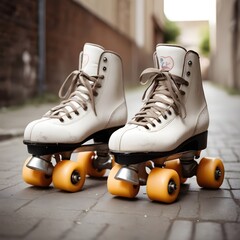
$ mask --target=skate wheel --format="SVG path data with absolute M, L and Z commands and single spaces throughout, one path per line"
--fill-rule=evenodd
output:
M 208 188 L 213 189 L 218 189 L 221 185 L 224 179 L 224 166 L 221 159 L 216 158 L 203 158 L 200 162 L 197 169 L 197 182 L 200 187 Z
M 51 184 L 52 180 L 52 177 L 45 174 L 44 172 L 36 170 L 31 169 L 27 167 L 27 165 L 30 159 L 30 158 L 31 157 L 27 158 L 23 166 L 22 171 L 22 176 L 24 181 L 29 184 L 34 186 L 43 187 L 47 187 Z
M 139 191 L 140 185 L 134 185 L 128 182 L 120 180 L 115 179 L 115 177 L 118 171 L 120 170 L 121 166 L 122 165 L 115 164 L 113 168 L 111 170 L 108 177 L 107 184 L 108 191 L 113 195 L 114 195 L 127 198 L 133 198 L 137 195 Z
M 183 178 L 182 175 L 182 167 L 179 159 L 175 159 L 175 160 L 166 161 L 165 164 L 165 168 L 169 169 L 173 169 L 174 170 L 178 173 L 180 180 L 180 181 L 182 184 L 186 182 L 187 178 Z
M 179 193 L 180 187 L 180 181 L 178 173 L 174 170 L 170 169 L 156 168 L 154 168 L 150 173 L 147 180 L 147 186 L 146 188 L 148 197 L 152 200 L 166 203 L 170 203 L 174 202 L 177 198 Z
M 70 192 L 76 192 L 81 190 L 83 185 L 85 181 L 85 173 L 84 171 L 79 164 L 79 163 L 73 161 L 67 160 L 63 160 L 63 161 L 58 162 L 53 171 L 53 183 L 56 188 Z
M 97 169 L 93 167 L 93 157 L 95 153 L 93 152 L 81 152 L 78 154 L 77 161 L 80 165 L 82 169 L 86 172 L 86 174 L 92 177 L 101 177 L 105 175 L 106 169 L 100 170 Z

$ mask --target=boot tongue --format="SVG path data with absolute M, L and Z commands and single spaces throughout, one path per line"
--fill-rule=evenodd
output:
M 79 64 L 79 70 L 81 70 L 88 74 L 90 76 L 94 76 L 98 75 L 98 70 L 99 62 L 101 55 L 104 51 L 104 50 L 105 49 L 98 45 L 87 43 L 84 46 L 83 51 L 81 52 Z M 67 112 L 72 112 L 73 110 L 72 106 L 74 106 L 79 109 L 80 104 L 74 99 L 70 101 L 71 105 L 67 104 L 58 109 L 58 110 L 51 113 L 51 112 L 46 113 L 45 116 L 57 116 L 61 117 L 65 115 L 67 110 Z M 89 96 L 84 92 L 88 89 L 85 86 L 81 85 L 77 87 L 75 91 L 79 91 L 79 93 L 78 93 L 81 97 L 87 101 L 89 100 Z
M 176 46 L 166 45 L 157 45 L 156 50 L 159 69 L 163 71 L 168 71 L 173 74 L 175 75 L 182 76 L 184 61 L 185 56 L 187 51 L 184 48 Z
M 98 67 L 101 54 L 104 52 L 104 48 L 100 47 L 102 46 L 87 43 L 84 45 L 82 57 L 82 62 L 79 64 L 81 64 L 80 69 L 87 73 L 88 75 L 92 76 L 97 75 L 98 71 Z
M 185 56 L 187 51 L 184 48 L 175 46 L 165 45 L 157 45 L 156 49 L 158 65 L 160 70 L 164 71 L 168 71 L 172 74 L 180 76 L 182 76 L 184 62 Z M 162 85 L 159 85 L 156 90 L 160 91 L 160 93 L 156 94 L 156 96 L 160 97 L 160 98 L 169 103 L 169 105 L 173 104 L 174 103 L 173 99 L 161 93 L 163 91 L 167 91 L 166 86 Z M 156 102 L 156 105 L 162 108 L 168 108 L 168 104 L 166 104 L 162 102 Z

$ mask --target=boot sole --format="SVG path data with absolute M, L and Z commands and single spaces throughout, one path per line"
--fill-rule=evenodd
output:
M 170 151 L 162 152 L 127 152 L 123 153 L 117 152 L 110 152 L 114 155 L 115 159 L 115 162 L 122 165 L 127 165 L 141 163 L 149 160 L 153 160 L 159 158 L 164 158 L 179 154 L 180 153 L 192 152 L 196 151 L 200 151 L 206 148 L 207 146 L 207 137 L 208 133 L 207 131 L 190 138 L 185 141 L 175 149 Z
M 28 141 L 23 141 L 23 143 L 27 145 L 28 151 L 31 154 L 35 156 L 40 156 L 58 153 L 63 152 L 67 152 L 80 151 L 81 147 L 81 151 L 98 150 L 95 148 L 100 148 L 105 145 L 105 148 L 108 148 L 108 142 L 110 137 L 113 132 L 124 126 L 118 126 L 120 127 L 115 127 L 102 130 L 95 133 L 91 135 L 81 142 L 77 143 L 70 144 L 66 143 L 43 143 Z M 84 145 L 87 141 L 92 140 L 95 142 L 92 144 L 88 144 Z

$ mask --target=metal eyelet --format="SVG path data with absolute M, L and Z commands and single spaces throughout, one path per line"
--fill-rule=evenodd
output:
M 108 70 L 107 69 L 104 65 L 103 70 L 104 71 Z
M 104 57 L 103 60 L 105 62 L 107 62 L 107 57 Z
M 190 59 L 188 62 L 189 67 L 190 66 L 192 65 L 192 61 Z
M 192 75 L 191 74 L 189 70 L 186 74 L 188 76 Z

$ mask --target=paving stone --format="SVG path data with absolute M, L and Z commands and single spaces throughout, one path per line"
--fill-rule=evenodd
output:
M 240 163 L 230 163 L 226 162 L 224 163 L 225 171 L 238 172 L 239 172 L 240 167 Z
M 165 226 L 165 223 L 159 222 L 159 227 L 152 228 L 148 228 L 148 226 L 144 226 L 140 228 L 139 229 L 137 225 L 135 226 L 123 226 L 125 227 L 119 226 L 107 226 L 102 233 L 97 239 L 100 240 L 113 240 L 111 239 L 117 240 L 121 240 L 125 239 L 130 240 L 144 240 L 148 239 L 155 240 L 165 240 L 165 237 L 167 226 Z
M 189 184 L 188 185 L 188 186 L 189 189 L 187 190 L 192 191 L 197 191 L 197 192 L 201 190 L 201 186 L 200 188 L 199 185 L 197 183 L 196 176 L 191 177 L 193 178 L 188 178 L 186 182 L 187 183 L 183 185 Z
M 25 238 L 24 236 L 24 240 L 40 240 L 44 239 L 57 240 L 61 239 L 69 230 L 70 232 L 73 225 L 74 225 L 73 221 L 68 221 L 64 219 L 61 219 L 53 221 L 48 219 L 42 219 L 39 224 L 30 232 L 28 234 Z M 80 236 L 82 235 L 78 235 L 78 239 L 82 239 Z
M 207 147 L 206 152 L 207 153 L 203 155 L 211 157 L 217 156 L 220 156 L 219 149 L 217 148 L 211 147 Z
M 230 187 L 229 183 L 226 179 L 225 176 L 222 184 L 219 189 L 218 189 L 214 191 L 218 191 L 220 189 L 228 189 L 226 190 L 230 189 Z
M 177 220 L 172 224 L 170 233 L 168 237 L 167 236 L 167 240 L 188 240 L 192 239 L 193 229 L 193 222 L 184 220 Z
M 34 207 L 32 206 L 26 206 L 18 210 L 15 215 L 16 218 L 22 217 L 27 218 L 33 218 L 46 219 L 50 219 L 54 221 L 57 220 L 61 219 L 70 220 L 75 220 L 79 215 L 82 211 L 74 209 L 63 209 L 55 207 L 53 205 L 50 207 L 47 205 L 39 205 Z
M 190 219 L 197 218 L 199 215 L 199 208 L 198 193 L 194 192 L 188 192 L 188 194 L 179 202 L 180 206 L 180 210 L 178 216 L 180 218 L 192 218 Z
M 67 232 L 66 231 L 65 235 L 61 237 L 61 239 L 66 240 L 82 240 L 99 239 L 100 236 L 109 225 L 104 224 L 100 223 L 87 223 L 79 221 L 74 221 L 72 228 Z M 116 237 L 115 237 L 111 239 L 117 240 L 118 234 Z
M 232 189 L 240 189 L 240 179 L 230 179 L 228 180 Z
M 239 239 L 240 233 L 240 223 L 225 223 L 224 226 L 225 232 L 227 239 L 228 240 L 234 240 Z
M 238 207 L 234 201 L 232 199 L 228 198 L 205 198 L 200 200 L 200 219 L 204 220 L 223 221 L 236 221 L 238 215 L 236 210 Z
M 108 193 L 107 192 L 104 196 L 93 208 L 94 211 L 102 211 L 125 214 L 123 213 L 129 214 L 133 213 L 135 214 L 151 216 L 165 216 L 171 218 L 172 218 L 176 217 L 179 210 L 179 203 L 177 202 L 173 204 L 168 205 L 160 203 L 150 201 L 146 195 L 144 194 L 139 193 L 136 199 L 127 199 L 116 197 L 113 196 Z
M 239 157 L 237 158 L 240 159 L 240 139 L 239 141 L 238 139 L 239 143 L 236 144 L 236 148 L 234 145 L 234 150 L 235 154 Z
M 93 198 L 86 198 L 83 191 L 72 193 L 61 191 L 54 191 L 50 193 L 42 195 L 42 196 L 32 201 L 28 206 L 28 207 L 32 207 L 45 206 L 49 208 L 67 210 L 84 210 L 89 209 L 95 204 L 97 200 Z
M 4 218 L 1 217 L 0 234 L 0 239 L 5 239 L 16 237 L 23 237 L 25 236 L 39 224 L 40 220 L 36 218 L 27 219 L 25 218 L 13 216 L 4 216 Z
M 221 154 L 221 159 L 225 162 L 238 162 L 239 160 L 238 156 L 237 156 L 233 153 L 231 154 Z
M 107 177 L 99 178 L 100 179 L 92 178 L 87 177 L 85 183 L 83 187 L 83 191 L 82 189 L 81 194 L 82 195 L 87 198 L 99 199 L 100 198 L 107 192 Z
M 30 201 L 28 200 L 23 200 L 19 199 L 17 200 L 13 198 L 0 198 L 0 215 L 10 215 L 14 213 L 23 206 L 27 204 Z M 2 219 L 3 217 L 0 216 Z
M 233 194 L 234 198 L 240 200 L 240 190 L 231 190 L 231 191 Z
M 99 239 L 113 239 L 114 235 L 117 239 L 164 239 L 167 231 L 170 225 L 170 222 L 168 218 L 160 216 L 149 216 L 137 213 L 136 214 L 118 213 L 103 212 L 89 211 L 85 216 L 81 215 L 81 219 L 80 219 L 83 223 L 104 224 L 108 226 Z
M 230 190 L 220 189 L 215 190 L 205 189 L 201 189 L 201 191 L 199 193 L 199 197 L 200 199 L 205 198 L 232 198 L 232 196 Z
M 194 240 L 201 240 L 205 239 L 210 240 L 224 240 L 224 237 L 222 229 L 221 224 L 213 222 L 200 222 L 196 224 L 196 226 Z
M 225 178 L 236 178 L 240 179 L 240 172 L 233 172 L 227 171 L 229 172 L 225 172 Z
M 217 140 L 216 140 L 214 144 L 215 147 L 216 145 L 219 149 L 227 147 L 226 146 L 225 141 Z
M 41 188 L 28 185 L 26 183 L 22 182 L 20 183 L 15 185 L 7 188 L 1 191 L 0 192 L 0 198 L 6 198 L 13 197 L 17 199 L 27 199 L 32 200 L 37 198 L 41 196 L 46 194 L 50 194 L 51 192 L 58 191 L 52 187 L 46 188 Z

